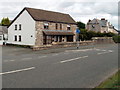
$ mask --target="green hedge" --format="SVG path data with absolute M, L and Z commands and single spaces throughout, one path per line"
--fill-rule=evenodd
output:
M 93 36 L 94 37 L 112 37 L 116 35 L 116 34 L 110 32 L 108 33 L 104 33 L 92 31 L 89 31 L 85 29 L 81 29 L 80 32 L 81 30 L 79 38 L 83 41 L 86 40 L 91 40 Z
M 113 36 L 113 39 L 115 43 L 120 43 L 120 35 L 115 35 L 117 36 Z

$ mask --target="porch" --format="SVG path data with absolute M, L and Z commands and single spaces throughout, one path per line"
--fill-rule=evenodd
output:
M 73 42 L 73 36 L 74 36 L 73 32 L 68 31 L 70 32 L 60 31 L 43 31 L 43 43 L 44 45 L 48 44 L 46 45 L 51 44 L 55 42 Z

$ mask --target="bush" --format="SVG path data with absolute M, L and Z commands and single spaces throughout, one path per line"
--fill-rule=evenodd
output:
M 114 36 L 113 35 L 113 39 L 115 43 L 120 43 L 120 36 L 118 35 Z
M 92 31 L 89 31 L 85 29 L 80 29 L 80 32 L 79 39 L 81 39 L 81 41 L 87 40 L 91 40 L 93 36 L 94 37 L 111 37 L 115 36 L 115 34 L 110 32 L 108 33 L 104 33 Z

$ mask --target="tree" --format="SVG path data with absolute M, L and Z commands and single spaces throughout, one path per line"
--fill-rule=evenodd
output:
M 7 18 L 3 18 L 1 21 L 1 25 L 6 26 L 8 26 L 10 23 L 10 21 L 8 17 Z
M 83 29 L 85 29 L 85 24 L 81 22 L 77 22 L 77 25 L 80 30 Z
M 87 40 L 91 40 L 93 38 L 91 37 L 96 37 L 97 35 L 97 33 L 93 31 L 87 31 Z
M 87 39 L 87 30 L 85 29 L 81 29 L 80 32 L 80 37 L 78 37 L 82 40 L 80 41 L 83 41 Z

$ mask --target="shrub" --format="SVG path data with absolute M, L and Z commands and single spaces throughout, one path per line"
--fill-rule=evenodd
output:
M 113 39 L 115 43 L 120 43 L 120 36 L 118 35 L 114 36 L 113 35 Z

